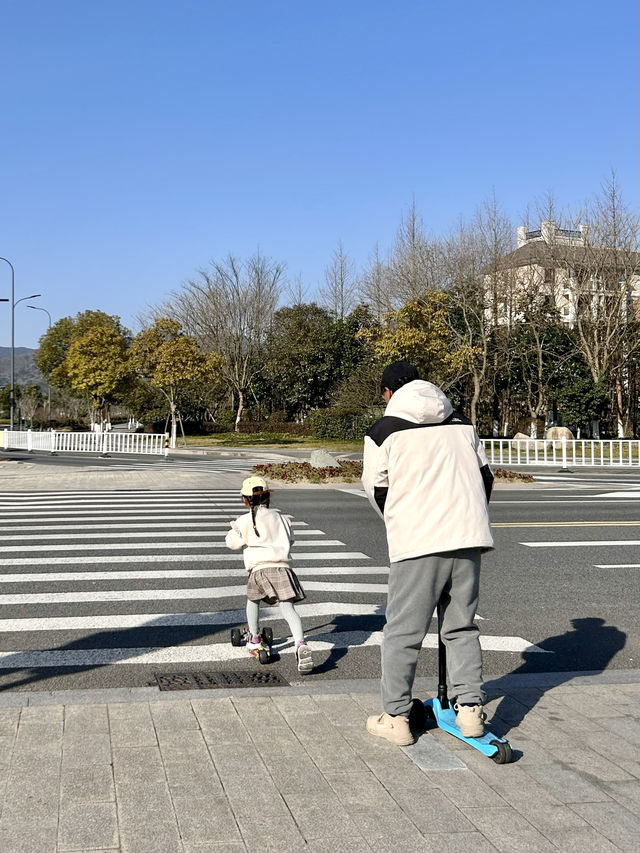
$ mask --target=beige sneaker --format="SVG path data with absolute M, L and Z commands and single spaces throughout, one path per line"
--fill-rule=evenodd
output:
M 456 712 L 456 723 L 463 737 L 473 738 L 480 737 L 484 734 L 484 716 L 482 706 L 478 704 L 472 706 L 455 704 L 454 709 Z
M 408 718 L 402 715 L 396 716 L 392 716 L 386 713 L 379 716 L 375 715 L 368 717 L 366 727 L 368 732 L 375 736 L 381 737 L 386 739 L 392 743 L 399 746 L 407 746 L 415 743 L 414 736 L 410 730 Z

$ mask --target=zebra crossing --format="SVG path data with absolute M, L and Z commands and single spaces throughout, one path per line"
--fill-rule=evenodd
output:
M 245 623 L 246 574 L 240 553 L 228 551 L 223 541 L 231 519 L 243 512 L 236 490 L 192 489 L 184 490 L 26 492 L 1 494 L 0 536 L 3 546 L 0 561 L 0 671 L 161 664 L 208 664 L 246 658 L 246 649 L 230 646 L 228 628 Z M 380 645 L 384 618 L 388 565 L 375 565 L 368 555 L 310 525 L 304 518 L 294 518 L 293 563 L 309 597 L 297 606 L 315 652 Z M 518 651 L 538 649 L 520 637 L 482 637 L 485 650 Z M 261 608 L 263 625 L 281 619 L 279 608 Z M 293 657 L 292 638 L 277 639 L 276 652 Z M 434 648 L 437 637 L 428 634 L 424 646 Z

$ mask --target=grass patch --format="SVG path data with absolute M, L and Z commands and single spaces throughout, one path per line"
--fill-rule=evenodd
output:
M 361 451 L 363 445 L 363 441 L 345 441 L 329 439 L 319 439 L 307 436 L 283 433 L 236 433 L 232 431 L 227 433 L 218 433 L 206 436 L 186 436 L 186 443 L 187 447 L 211 447 L 222 446 L 245 447 L 268 447 L 272 448 L 283 447 L 296 447 L 304 449 L 323 449 L 341 451 Z M 177 444 L 181 445 L 182 439 Z

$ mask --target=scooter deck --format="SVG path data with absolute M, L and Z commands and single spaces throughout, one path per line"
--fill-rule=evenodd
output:
M 456 723 L 456 716 L 455 711 L 451 707 L 444 709 L 437 698 L 432 698 L 424 701 L 425 708 L 429 707 L 432 710 L 437 726 L 481 752 L 489 757 L 495 756 L 499 748 L 497 743 L 503 743 L 508 744 L 508 741 L 489 732 L 485 732 L 483 736 L 474 738 L 464 737 L 461 733 Z

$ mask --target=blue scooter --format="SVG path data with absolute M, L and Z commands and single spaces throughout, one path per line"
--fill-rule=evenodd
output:
M 440 728 L 466 743 L 489 757 L 497 764 L 506 764 L 512 760 L 512 750 L 508 741 L 489 732 L 485 732 L 481 737 L 469 738 L 462 735 L 456 723 L 456 714 L 449 701 L 447 691 L 446 649 L 441 637 L 442 613 L 441 603 L 438 603 L 437 611 L 438 631 L 438 689 L 437 698 L 428 699 L 423 702 L 414 698 L 409 718 L 411 730 L 417 731 L 424 731 L 428 726 L 428 720 L 433 721 Z

